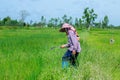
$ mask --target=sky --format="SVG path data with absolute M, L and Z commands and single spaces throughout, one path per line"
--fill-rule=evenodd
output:
M 30 22 L 29 21 L 31 20 L 37 22 L 35 21 L 40 21 L 41 16 L 45 16 L 48 19 L 57 17 L 61 17 L 65 14 L 69 16 L 72 16 L 74 18 L 81 18 L 83 16 L 83 12 L 86 7 L 89 7 L 91 9 L 93 8 L 95 12 L 98 16 L 97 20 L 95 21 L 99 21 L 98 22 L 103 20 L 103 19 L 106 14 L 109 18 L 109 24 L 112 24 L 116 26 L 120 25 L 120 9 L 119 11 L 120 4 L 120 0 L 0 0 L 0 18 L 2 19 L 7 16 L 9 16 L 13 19 L 18 19 L 19 21 L 20 17 L 20 11 L 25 10 L 29 13 L 29 15 L 26 19 L 26 21 Z

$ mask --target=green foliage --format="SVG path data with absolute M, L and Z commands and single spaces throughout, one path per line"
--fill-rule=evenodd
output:
M 39 24 L 40 24 L 40 26 L 44 27 L 46 24 L 46 20 L 43 15 L 42 17 L 41 15 L 41 20 Z
M 63 22 L 62 20 L 63 23 L 67 23 L 72 24 L 72 17 L 67 17 L 69 16 L 65 15 L 62 17 Z
M 7 16 L 8 17 L 2 18 L 4 19 L 0 21 L 0 26 L 19 26 L 23 23 L 19 24 L 21 23 L 16 20 L 12 20 L 11 17 Z
M 48 27 L 52 27 L 56 28 L 61 27 L 62 24 L 64 23 L 68 23 L 72 25 L 77 28 L 82 29 L 87 28 L 89 31 L 91 27 L 102 28 L 100 27 L 105 28 L 105 27 L 108 28 L 119 28 L 119 26 L 115 27 L 112 24 L 108 26 L 109 20 L 107 15 L 105 16 L 103 21 L 101 22 L 95 22 L 95 19 L 96 21 L 98 15 L 94 12 L 94 9 L 90 9 L 87 7 L 86 9 L 85 7 L 82 18 L 77 17 L 77 18 L 74 19 L 73 17 L 69 16 L 66 15 L 66 14 L 61 17 L 61 18 L 59 17 L 55 18 L 51 18 L 48 20 L 44 17 L 46 16 L 41 16 L 38 22 L 33 22 L 33 20 L 30 20 L 30 22 L 25 22 L 25 21 L 27 17 L 27 16 L 31 15 L 25 10 L 21 10 L 19 16 L 20 14 L 20 19 L 19 21 L 17 20 L 10 19 L 12 18 L 8 16 L 2 19 L 0 17 L 0 29 L 2 29 L 1 25 L 2 26 L 11 26 L 9 27 L 8 28 L 8 29 L 10 28 L 11 30 L 12 26 L 14 28 L 15 26 L 15 28 L 19 26 L 20 27 L 28 27 L 26 28 L 31 27 L 38 27 L 36 28 L 40 27 L 38 28 Z
M 102 20 L 102 24 L 103 28 L 108 27 L 109 20 L 107 15 L 106 17 L 105 15 L 103 22 Z
M 97 14 L 95 14 L 93 9 L 90 10 L 88 7 L 84 9 L 84 13 L 82 17 L 84 21 L 84 22 L 86 25 L 86 27 L 90 29 L 90 25 L 93 25 L 94 22 L 97 17 Z
M 79 20 L 77 17 L 75 20 L 75 27 L 82 29 L 83 25 L 83 21 L 80 17 Z
M 59 19 L 61 18 L 52 18 L 49 20 L 48 27 L 59 27 L 62 23 L 63 22 Z

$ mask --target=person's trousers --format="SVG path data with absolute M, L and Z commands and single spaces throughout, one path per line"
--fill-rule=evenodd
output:
M 62 67 L 65 68 L 63 67 L 68 67 L 69 64 L 74 66 L 78 65 L 76 64 L 77 58 L 79 53 L 77 51 L 75 55 L 72 54 L 72 51 L 69 50 L 68 49 L 62 58 Z

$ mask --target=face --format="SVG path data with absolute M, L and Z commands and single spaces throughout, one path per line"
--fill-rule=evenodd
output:
M 65 27 L 65 31 L 68 36 L 68 30 L 70 29 L 66 28 Z

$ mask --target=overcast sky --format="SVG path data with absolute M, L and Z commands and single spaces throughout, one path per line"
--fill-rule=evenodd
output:
M 109 18 L 109 24 L 118 25 L 120 25 L 120 8 L 119 10 L 120 4 L 120 0 L 0 0 L 0 18 L 5 18 L 3 17 L 9 16 L 13 18 L 14 19 L 20 19 L 19 15 L 21 10 L 25 10 L 29 12 L 30 15 L 28 16 L 26 20 L 28 21 L 31 20 L 35 21 L 39 21 L 41 16 L 45 16 L 48 19 L 52 17 L 60 17 L 64 15 L 65 14 L 69 16 L 81 18 L 83 14 L 83 12 L 86 7 L 93 8 L 96 14 L 98 14 L 98 18 L 97 21 L 99 21 L 103 20 L 103 19 L 106 14 Z

